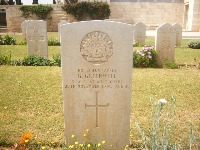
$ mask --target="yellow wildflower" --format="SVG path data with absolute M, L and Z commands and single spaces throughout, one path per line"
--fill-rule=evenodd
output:
M 41 149 L 44 150 L 45 148 L 45 146 L 42 146 Z
M 28 143 L 29 141 L 30 140 L 25 140 L 25 143 Z
M 101 145 L 99 142 L 97 146 L 100 147 Z
M 76 136 L 73 134 L 72 133 L 71 138 L 74 138 Z
M 87 129 L 86 132 L 89 132 L 89 129 Z
M 84 137 L 88 136 L 86 135 L 88 134 L 83 134 Z
M 103 144 L 107 143 L 104 141 L 106 140 L 102 141 L 102 145 Z
M 56 143 L 52 141 L 51 144 L 54 145 Z
M 76 140 L 75 145 L 78 145 L 78 141 L 77 142 Z
M 79 144 L 80 147 L 83 147 L 83 144 Z
M 74 145 L 70 145 L 69 148 L 74 148 Z
M 91 146 L 91 144 L 88 144 L 87 147 L 90 148 Z

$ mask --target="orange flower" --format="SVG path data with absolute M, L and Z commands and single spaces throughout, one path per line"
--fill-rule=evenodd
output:
M 20 144 L 22 145 L 26 143 L 25 141 L 29 140 L 32 135 L 31 133 L 26 133 L 24 134 L 23 134 L 21 139 L 20 140 Z
M 23 138 L 20 139 L 20 144 L 25 144 L 25 139 Z
M 26 133 L 22 135 L 22 138 L 26 140 L 29 140 L 32 135 L 31 133 Z

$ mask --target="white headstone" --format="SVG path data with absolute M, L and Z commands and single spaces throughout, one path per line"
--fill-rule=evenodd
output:
M 160 26 L 156 29 L 156 37 L 155 48 L 157 52 L 157 62 L 158 66 L 162 67 L 165 61 L 167 60 L 171 62 L 175 61 L 174 60 L 175 50 L 175 33 L 174 29 L 170 24 L 166 23 Z
M 22 35 L 24 39 L 26 39 L 28 47 L 28 51 L 29 55 L 39 55 L 44 57 L 48 57 L 48 48 L 47 31 L 47 25 L 46 21 L 40 20 L 26 20 L 28 21 L 24 21 L 21 26 L 22 26 Z
M 75 140 L 83 143 L 86 139 L 83 135 L 86 131 L 86 129 L 89 129 L 88 141 L 95 143 L 105 140 L 106 142 L 106 148 L 111 150 L 116 149 L 121 150 L 129 143 L 130 127 L 130 107 L 132 80 L 132 54 L 133 50 L 132 43 L 132 26 L 127 24 L 104 21 L 84 21 L 86 22 L 81 22 L 65 24 L 60 26 L 61 34 L 61 44 L 62 80 L 64 104 L 65 134 L 68 144 L 74 144 Z M 76 139 L 70 138 L 73 133 L 76 137 Z
M 141 44 L 145 43 L 146 33 L 146 27 L 144 23 L 140 22 L 138 24 L 137 22 L 134 26 L 134 39 L 133 37 L 134 41 L 133 39 L 134 43 L 133 41 L 134 45 L 136 43 L 141 43 Z
M 60 37 L 60 25 L 66 24 L 69 23 L 67 20 L 60 20 L 60 22 L 58 24 L 58 33 Z
M 173 25 L 174 31 L 175 29 L 176 41 L 176 46 L 177 46 L 181 45 L 182 35 L 182 26 L 179 24 L 177 23 Z

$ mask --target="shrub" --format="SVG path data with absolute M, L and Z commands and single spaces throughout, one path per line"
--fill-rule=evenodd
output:
M 60 43 L 58 39 L 54 39 L 50 38 L 52 39 L 48 40 L 48 46 L 60 46 Z
M 61 56 L 59 53 L 54 55 L 53 54 L 53 58 L 54 62 L 53 62 L 55 66 L 59 66 L 60 68 L 61 64 Z
M 176 64 L 173 60 L 172 62 L 168 60 L 165 60 L 164 64 L 163 65 L 164 68 L 171 69 L 177 69 L 178 68 L 178 64 Z
M 155 51 L 153 46 L 148 47 L 146 46 L 141 50 L 137 50 L 133 52 L 133 66 L 136 67 L 154 67 L 158 66 L 156 64 L 156 51 Z
M 22 61 L 22 65 L 27 66 L 51 66 L 54 64 L 51 62 L 52 61 L 48 59 L 37 55 L 29 55 L 29 56 L 24 58 Z
M 1 36 L 0 34 L 0 45 L 16 45 L 16 40 L 10 36 L 9 35 Z
M 7 54 L 1 54 L 0 52 L 0 65 L 10 65 L 11 61 L 11 53 Z
M 20 11 L 22 11 L 22 16 L 26 18 L 31 16 L 29 15 L 31 14 L 35 14 L 38 18 L 39 19 L 46 19 L 48 14 L 54 9 L 50 6 L 48 5 L 37 5 L 35 6 L 24 6 L 20 7 Z
M 200 49 L 200 41 L 191 41 L 190 43 L 189 41 L 188 47 L 192 48 L 193 49 Z
M 108 18 L 110 16 L 110 12 L 111 12 L 108 4 L 104 2 L 87 2 L 83 1 L 78 3 L 72 4 L 68 4 L 63 6 L 62 9 L 66 11 L 69 14 L 73 15 L 79 21 L 88 19 L 88 18 L 92 20 L 102 20 Z

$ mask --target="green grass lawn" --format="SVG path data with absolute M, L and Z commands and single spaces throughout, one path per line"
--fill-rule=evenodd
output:
M 61 67 L 42 67 L 8 66 L 0 66 L 0 147 L 9 147 L 19 142 L 22 134 L 30 131 L 33 135 L 32 141 L 39 142 L 43 145 L 53 142 L 64 143 L 64 123 L 62 99 L 61 78 Z M 200 70 L 195 68 L 175 69 L 133 69 L 132 82 L 131 117 L 131 140 L 134 144 L 141 143 L 141 138 L 134 124 L 136 120 L 147 136 L 151 123 L 151 105 L 149 100 L 150 96 L 157 100 L 161 98 L 169 99 L 173 95 L 176 99 L 176 115 L 173 122 L 172 135 L 171 141 L 185 145 L 189 146 L 190 124 L 193 124 L 194 136 L 200 138 Z M 200 62 L 200 50 L 195 50 L 186 48 L 186 44 L 181 47 L 176 48 L 176 62 L 182 64 L 186 63 L 191 64 L 195 64 Z M 0 45 L 0 53 L 7 53 L 11 51 L 12 59 L 23 59 L 27 54 L 27 49 L 25 45 L 7 46 Z M 60 52 L 60 46 L 51 46 L 49 49 L 49 56 L 51 60 L 53 55 Z M 148 39 L 146 42 L 152 44 L 153 39 Z M 50 36 L 54 36 L 55 33 L 50 33 Z

